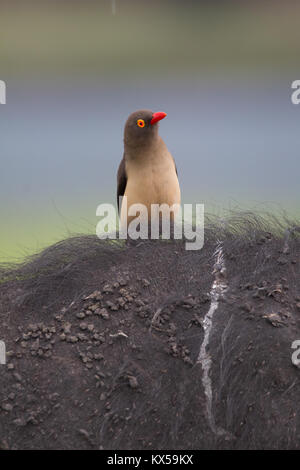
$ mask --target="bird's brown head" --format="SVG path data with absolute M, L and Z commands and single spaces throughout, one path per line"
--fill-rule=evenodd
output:
M 149 145 L 158 135 L 158 122 L 166 117 L 166 113 L 162 112 L 153 112 L 149 110 L 139 110 L 132 113 L 128 118 L 125 125 L 124 134 L 124 142 L 126 147 L 136 148 Z

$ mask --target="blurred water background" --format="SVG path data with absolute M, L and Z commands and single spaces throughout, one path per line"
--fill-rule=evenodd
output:
M 7 105 L 0 105 L 0 261 L 19 259 L 73 233 L 79 232 L 94 233 L 97 220 L 95 213 L 97 205 L 103 202 L 115 203 L 117 167 L 122 156 L 123 125 L 129 113 L 139 108 L 165 111 L 169 116 L 160 124 L 160 132 L 176 160 L 184 202 L 205 203 L 206 210 L 219 213 L 233 208 L 269 210 L 277 214 L 285 210 L 295 217 L 300 216 L 299 153 L 300 148 L 299 135 L 300 107 L 291 104 L 291 82 L 300 78 L 299 62 L 300 52 L 299 4 L 295 2 L 279 2 L 177 1 L 115 0 L 115 11 L 111 0 L 14 1 L 0 1 L 0 78 L 7 83 Z

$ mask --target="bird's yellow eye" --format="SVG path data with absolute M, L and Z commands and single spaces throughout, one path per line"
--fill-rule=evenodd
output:
M 145 127 L 145 123 L 143 119 L 138 119 L 137 121 L 137 125 L 142 128 Z

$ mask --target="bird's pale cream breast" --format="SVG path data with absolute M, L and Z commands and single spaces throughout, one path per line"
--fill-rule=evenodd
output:
M 148 211 L 148 219 L 151 213 L 151 204 L 166 204 L 171 207 L 174 204 L 180 204 L 180 189 L 175 167 L 174 160 L 161 139 L 160 145 L 156 149 L 151 148 L 147 150 L 137 158 L 130 159 L 130 156 L 126 161 L 127 184 L 125 192 L 125 196 L 127 196 L 127 209 L 133 204 L 139 203 L 145 205 Z M 121 221 L 124 221 L 124 208 L 122 204 L 121 217 Z M 127 217 L 129 222 L 132 217 Z

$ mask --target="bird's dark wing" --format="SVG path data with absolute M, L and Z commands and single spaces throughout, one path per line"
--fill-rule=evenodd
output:
M 172 155 L 173 162 L 175 167 L 176 175 L 178 176 L 177 166 L 176 165 L 174 157 Z
M 117 175 L 117 197 L 118 211 L 120 211 L 119 202 L 119 197 L 124 195 L 126 189 L 127 181 L 127 177 L 125 163 L 125 159 L 123 155 L 123 158 L 120 163 Z

